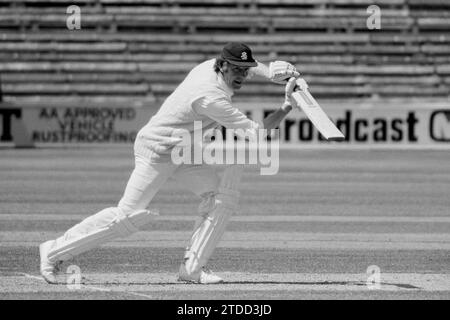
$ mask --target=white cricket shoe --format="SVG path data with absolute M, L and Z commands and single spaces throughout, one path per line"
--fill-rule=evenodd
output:
M 201 270 L 193 274 L 188 274 L 184 263 L 182 263 L 179 270 L 178 281 L 188 282 L 189 283 L 207 284 L 211 284 L 224 283 L 223 279 L 216 275 L 210 270 L 206 268 L 205 267 Z
M 55 274 L 60 269 L 58 268 L 60 263 L 51 263 L 48 259 L 48 252 L 54 240 L 50 240 L 40 244 L 39 248 L 40 256 L 40 272 L 45 281 L 51 284 L 56 284 L 57 282 Z

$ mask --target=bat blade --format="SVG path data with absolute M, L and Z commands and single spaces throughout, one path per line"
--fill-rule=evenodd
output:
M 345 139 L 345 137 L 342 133 L 329 118 L 314 98 L 307 89 L 301 89 L 297 86 L 297 90 L 291 95 L 296 101 L 298 105 L 303 111 L 316 128 L 327 140 L 334 141 L 341 141 Z

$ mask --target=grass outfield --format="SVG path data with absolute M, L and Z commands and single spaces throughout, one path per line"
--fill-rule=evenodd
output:
M 72 225 L 103 208 L 115 205 L 120 198 L 133 166 L 132 146 L 96 147 L 82 147 L 72 148 L 0 149 L 0 299 L 297 299 L 450 299 L 450 150 L 333 150 L 329 149 L 281 150 L 280 172 L 274 176 L 261 176 L 256 167 L 247 168 L 242 181 L 241 210 L 233 218 L 222 241 L 210 262 L 210 267 L 226 280 L 225 284 L 208 286 L 182 284 L 176 281 L 176 273 L 195 218 L 198 199 L 171 181 L 158 193 L 150 207 L 159 210 L 161 216 L 142 231 L 126 239 L 119 239 L 65 263 L 63 271 L 71 265 L 79 266 L 83 275 L 81 288 L 73 290 L 65 284 L 69 276 L 63 273 L 59 277 L 61 285 L 47 285 L 40 279 L 37 247 L 40 242 L 58 236 Z M 367 268 L 373 265 L 379 267 L 381 284 L 375 291 L 367 287 Z

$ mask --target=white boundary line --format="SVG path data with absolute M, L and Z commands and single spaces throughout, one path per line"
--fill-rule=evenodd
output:
M 116 291 L 109 289 L 95 286 L 87 285 L 80 284 L 80 287 L 89 290 L 104 292 L 118 293 L 127 294 L 140 297 L 144 297 L 148 299 L 154 299 L 154 297 L 149 295 L 139 293 L 131 291 Z M 27 278 L 38 280 L 42 282 L 46 282 L 43 278 L 25 273 L 19 272 L 21 273 L 17 273 Z

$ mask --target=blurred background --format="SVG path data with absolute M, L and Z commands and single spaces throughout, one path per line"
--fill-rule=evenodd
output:
M 155 111 L 195 64 L 217 56 L 227 41 L 241 41 L 250 45 L 259 61 L 267 63 L 277 59 L 293 62 L 307 81 L 314 96 L 327 107 L 346 106 L 357 108 L 364 105 L 389 107 L 423 105 L 444 107 L 449 105 L 450 63 L 450 0 L 246 0 L 236 1 L 214 0 L 20 0 L 8 1 L 0 0 L 0 79 L 4 102 L 13 103 L 22 107 L 32 105 L 90 105 L 142 107 Z M 249 82 L 234 98 L 234 102 L 253 108 L 260 104 L 278 106 L 282 98 L 283 88 L 261 79 Z M 71 31 L 68 26 L 75 12 L 67 9 L 73 5 L 79 6 L 79 26 Z

